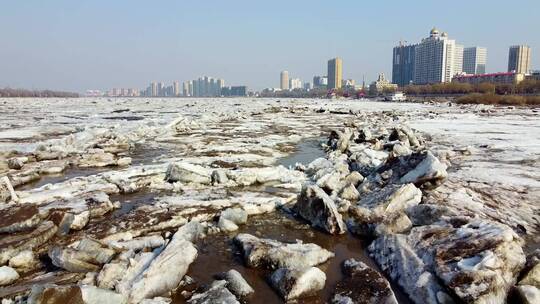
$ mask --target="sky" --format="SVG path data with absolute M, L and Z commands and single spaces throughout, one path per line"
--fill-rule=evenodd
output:
M 327 60 L 337 56 L 343 59 L 344 78 L 373 81 L 381 71 L 391 78 L 392 49 L 401 39 L 416 44 L 435 26 L 465 46 L 483 46 L 488 48 L 487 72 L 505 71 L 507 67 L 508 47 L 515 44 L 527 44 L 532 47 L 532 69 L 540 69 L 540 0 L 476 0 L 430 1 L 424 0 L 334 1 L 274 0 L 270 1 L 240 0 L 143 1 L 131 0 L 0 0 L 0 87 L 65 90 L 83 92 L 88 89 L 108 89 L 114 87 L 145 88 L 151 80 L 169 83 L 175 80 L 183 81 L 197 78 L 203 75 L 225 79 L 227 85 L 245 85 L 254 90 L 279 86 L 279 72 L 287 69 L 292 77 L 311 82 L 314 75 L 325 75 Z

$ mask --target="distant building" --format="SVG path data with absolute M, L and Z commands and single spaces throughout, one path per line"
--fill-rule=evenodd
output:
M 400 41 L 400 44 L 393 49 L 393 55 L 392 78 L 392 83 L 394 83 L 401 87 L 408 85 L 413 83 L 414 79 L 415 59 L 415 51 L 416 45 L 406 45 Z
M 392 92 L 397 90 L 398 86 L 397 84 L 390 83 L 385 77 L 383 73 L 381 73 L 378 78 L 377 81 L 373 82 L 369 87 L 369 94 L 373 96 L 376 96 L 381 95 L 388 92 Z
M 464 49 L 463 56 L 463 72 L 467 74 L 486 74 L 487 50 L 485 47 L 469 47 Z
M 226 97 L 243 97 L 248 95 L 248 91 L 246 86 L 232 86 L 230 87 L 224 87 L 222 90 L 222 95 Z
M 173 84 L 173 96 L 179 96 L 181 95 L 180 86 L 180 85 L 179 81 L 174 81 Z
M 330 89 L 337 89 L 341 88 L 342 75 L 343 71 L 342 60 L 341 58 L 333 58 L 335 59 L 330 59 L 328 62 L 328 83 L 327 88 Z
M 102 91 L 98 90 L 87 90 L 85 96 L 90 97 L 97 97 L 104 96 L 104 93 Z
M 281 90 L 288 90 L 289 88 L 289 75 L 288 71 L 282 71 L 280 74 L 280 86 Z
M 308 91 L 312 89 L 313 89 L 313 87 L 312 83 L 308 82 L 307 82 L 305 83 L 304 84 L 304 90 Z
M 355 80 L 353 79 L 346 79 L 342 80 L 342 87 L 347 88 L 354 88 L 355 86 Z
M 193 80 L 193 97 L 200 97 L 202 96 L 203 88 L 202 90 L 203 79 L 199 78 Z
M 476 84 L 485 83 L 512 84 L 517 84 L 525 79 L 525 74 L 523 74 L 512 72 L 504 72 L 502 73 L 483 74 L 471 75 L 458 75 L 453 78 L 453 82 L 462 83 Z
M 192 81 L 184 83 L 184 91 L 187 91 L 188 95 L 183 94 L 186 96 L 201 97 L 217 97 L 222 95 L 222 89 L 225 85 L 225 81 L 222 79 L 213 78 L 213 77 L 204 76 Z
M 463 60 L 463 46 L 457 45 L 455 40 L 449 39 L 447 33 L 440 33 L 436 28 L 432 28 L 429 38 L 424 38 L 415 48 L 415 57 L 414 80 L 414 84 L 426 84 L 446 82 L 450 82 L 453 76 L 462 72 Z
M 190 86 L 189 83 L 191 82 L 185 81 L 187 82 L 183 82 L 182 89 L 182 95 L 186 97 L 188 96 L 192 96 L 191 95 L 189 88 Z
M 526 45 L 516 45 L 509 48 L 508 72 L 514 71 L 519 74 L 528 74 L 530 69 L 531 55 L 531 48 Z
M 328 84 L 328 77 L 324 76 L 314 76 L 313 79 L 313 87 L 316 88 L 322 88 L 323 86 L 325 89 Z
M 290 79 L 289 84 L 289 89 L 292 90 L 297 89 L 301 89 L 302 87 L 302 82 L 301 80 L 297 78 L 292 78 L 294 79 Z
M 540 81 L 540 70 L 536 70 L 538 71 L 531 71 L 529 75 L 526 76 L 526 79 L 528 79 Z
M 155 97 L 158 96 L 158 84 L 156 82 L 152 82 L 150 85 L 151 89 L 151 93 L 150 95 L 151 97 Z
M 225 82 L 224 79 L 217 79 L 217 87 L 218 93 L 217 91 L 217 96 L 221 96 L 222 94 L 222 90 L 225 86 Z

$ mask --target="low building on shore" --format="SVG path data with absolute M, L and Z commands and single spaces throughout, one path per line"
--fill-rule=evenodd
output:
M 540 81 L 540 70 L 534 70 L 536 71 L 531 71 L 531 73 L 530 74 L 526 76 L 526 80 L 527 79 L 533 80 Z
M 481 74 L 477 74 L 473 75 L 469 74 L 459 75 L 454 76 L 452 82 L 474 84 L 487 83 L 510 84 L 517 84 L 524 80 L 526 76 L 523 74 L 512 72 L 500 72 L 502 73 Z
M 386 79 L 383 73 L 381 73 L 376 81 L 370 84 L 369 89 L 369 94 L 372 96 L 377 96 L 396 91 L 398 87 L 398 85 L 392 83 Z

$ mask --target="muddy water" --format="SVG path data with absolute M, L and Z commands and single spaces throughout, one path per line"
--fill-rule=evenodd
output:
M 233 242 L 233 238 L 239 233 L 249 233 L 258 237 L 274 239 L 283 242 L 295 242 L 299 240 L 305 243 L 314 243 L 334 253 L 335 257 L 323 264 L 317 266 L 326 273 L 327 278 L 325 288 L 313 296 L 299 300 L 298 303 L 328 303 L 333 296 L 335 285 L 344 278 L 341 268 L 343 261 L 350 258 L 354 258 L 363 262 L 380 272 L 379 268 L 368 255 L 367 250 L 368 240 L 362 240 L 348 233 L 338 236 L 333 236 L 315 229 L 303 221 L 279 210 L 274 213 L 250 217 L 247 224 L 234 233 L 211 235 L 197 243 L 198 257 L 190 267 L 188 275 L 195 279 L 195 284 L 178 290 L 173 297 L 173 303 L 185 303 L 185 299 L 181 294 L 182 290 L 191 291 L 203 291 L 214 281 L 217 274 L 233 269 L 237 270 L 255 290 L 254 296 L 247 301 L 251 303 L 283 303 L 283 301 L 267 282 L 272 270 L 250 268 L 245 265 L 240 249 Z M 278 160 L 278 164 L 286 166 L 293 166 L 298 162 L 306 165 L 316 158 L 325 156 L 320 139 L 312 139 L 299 144 L 295 152 L 285 158 Z M 397 285 L 391 283 L 399 303 L 411 303 L 409 299 Z
M 16 190 L 21 191 L 25 191 L 40 187 L 47 184 L 53 184 L 63 182 L 73 178 L 79 177 L 83 177 L 97 174 L 109 171 L 111 170 L 111 167 L 92 168 L 88 168 L 68 167 L 63 173 L 59 174 L 41 175 L 39 179 L 35 181 L 22 185 L 16 188 Z
M 310 139 L 299 143 L 297 147 L 295 152 L 288 156 L 283 158 L 279 159 L 277 163 L 286 167 L 294 167 L 296 163 L 301 163 L 305 165 L 309 164 L 312 161 L 317 158 L 322 157 L 326 155 L 321 146 L 323 139 Z
M 22 191 L 30 190 L 48 184 L 53 184 L 63 182 L 76 177 L 84 177 L 110 171 L 117 171 L 125 169 L 127 167 L 118 167 L 114 166 L 90 168 L 81 168 L 74 166 L 70 166 L 63 172 L 59 174 L 41 174 L 40 179 L 20 186 L 15 190 Z M 132 158 L 132 166 L 141 165 L 150 165 L 156 162 L 156 159 L 175 153 L 169 147 L 165 148 L 157 147 L 149 145 L 138 145 L 126 155 Z
M 191 266 L 188 275 L 195 279 L 197 287 L 202 290 L 210 284 L 218 273 L 234 269 L 240 272 L 247 281 L 255 290 L 255 298 L 249 300 L 250 303 L 283 303 L 283 301 L 267 282 L 271 270 L 249 268 L 245 266 L 240 250 L 232 241 L 236 233 L 249 233 L 259 237 L 273 239 L 284 242 L 294 242 L 301 239 L 304 243 L 314 243 L 333 252 L 336 256 L 318 267 L 326 273 L 327 277 L 325 288 L 313 296 L 300 300 L 299 303 L 326 303 L 332 298 L 335 285 L 344 278 L 341 269 L 341 265 L 346 259 L 353 258 L 362 261 L 371 267 L 378 270 L 377 265 L 371 260 L 366 251 L 368 242 L 357 238 L 349 234 L 334 236 L 312 229 L 309 225 L 279 211 L 272 214 L 262 215 L 250 218 L 247 225 L 240 227 L 239 231 L 227 235 L 221 234 L 209 236 L 198 243 L 199 256 Z M 397 286 L 391 285 L 400 303 L 411 303 L 406 296 Z M 186 303 L 180 293 L 181 289 L 174 298 L 174 303 Z

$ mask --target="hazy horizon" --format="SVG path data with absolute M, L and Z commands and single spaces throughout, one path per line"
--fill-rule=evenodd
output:
M 482 46 L 488 48 L 487 72 L 506 71 L 509 45 L 528 44 L 532 49 L 532 69 L 540 69 L 540 36 L 534 30 L 540 28 L 540 2 L 531 0 L 513 1 L 456 1 L 450 2 L 434 1 L 396 2 L 388 1 L 363 4 L 358 1 L 276 1 L 261 3 L 246 0 L 193 2 L 162 1 L 150 3 L 143 1 L 30 1 L 4 2 L 0 17 L 0 31 L 3 41 L 0 51 L 0 87 L 7 87 L 67 90 L 81 92 L 90 89 L 108 89 L 114 87 L 144 88 L 151 81 L 187 81 L 203 75 L 224 78 L 227 85 L 247 85 L 251 90 L 279 86 L 279 72 L 287 69 L 292 77 L 311 82 L 314 75 L 325 75 L 327 59 L 338 56 L 344 61 L 344 78 L 352 78 L 360 82 L 365 74 L 366 82 L 374 80 L 380 72 L 391 75 L 392 48 L 402 39 L 414 44 L 428 35 L 430 29 L 435 26 L 465 46 Z

